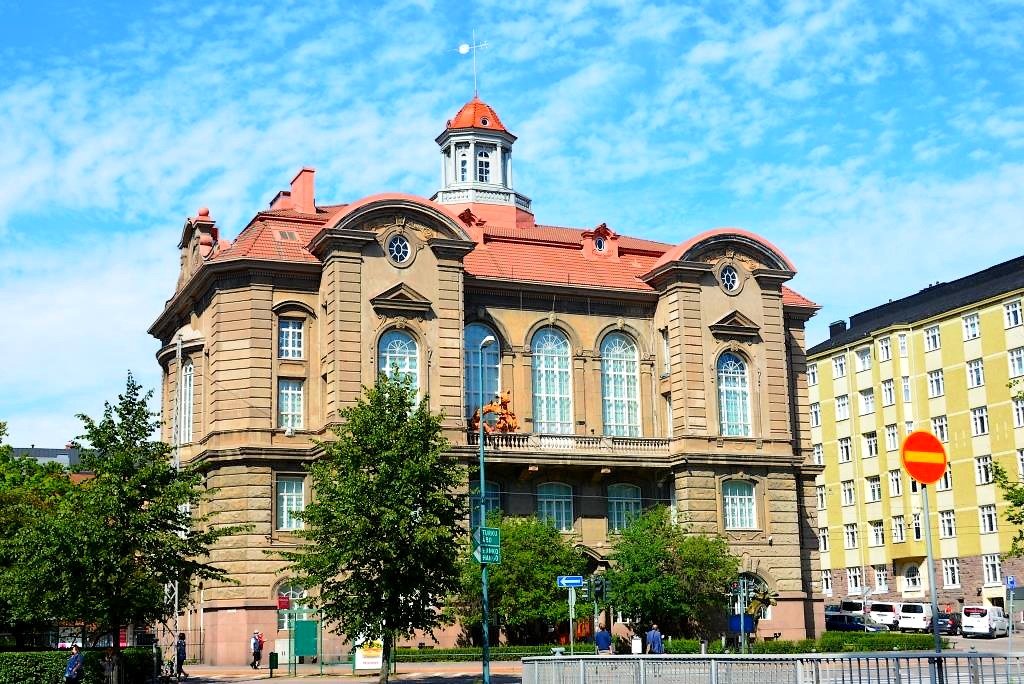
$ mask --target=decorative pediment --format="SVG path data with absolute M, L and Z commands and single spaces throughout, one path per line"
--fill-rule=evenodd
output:
M 404 283 L 399 283 L 370 299 L 371 306 L 380 314 L 405 315 L 409 317 L 422 317 L 432 309 L 432 303 L 426 298 L 411 287 Z
M 746 316 L 735 309 L 717 322 L 709 326 L 710 329 L 714 335 L 728 337 L 737 337 L 750 339 L 759 338 L 759 326 Z

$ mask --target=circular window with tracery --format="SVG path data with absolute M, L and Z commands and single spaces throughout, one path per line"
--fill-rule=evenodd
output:
M 387 242 L 387 252 L 390 258 L 395 262 L 399 264 L 403 264 L 409 260 L 411 256 L 411 247 L 407 238 L 402 235 L 395 235 Z
M 720 281 L 723 289 L 729 292 L 734 292 L 739 289 L 740 281 L 739 273 L 732 265 L 723 267 L 720 273 Z

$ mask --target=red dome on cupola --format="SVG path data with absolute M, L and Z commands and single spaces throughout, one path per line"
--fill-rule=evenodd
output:
M 462 107 L 455 117 L 447 122 L 447 129 L 475 129 L 496 131 L 508 133 L 494 109 L 475 96 Z

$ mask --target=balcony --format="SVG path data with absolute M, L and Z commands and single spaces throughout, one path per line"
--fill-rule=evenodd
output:
M 654 438 L 518 433 L 492 433 L 485 435 L 486 448 L 500 452 L 585 454 L 599 456 L 637 455 L 635 456 L 668 455 L 669 438 Z M 475 431 L 467 431 L 467 446 L 478 446 L 479 434 Z

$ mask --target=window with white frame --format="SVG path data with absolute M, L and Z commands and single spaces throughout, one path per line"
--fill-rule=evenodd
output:
M 890 338 L 889 336 L 878 339 L 879 359 L 881 361 L 889 361 L 891 358 L 891 349 Z
M 485 519 L 501 508 L 500 499 L 501 490 L 497 482 L 487 481 L 485 485 L 484 507 Z M 481 512 L 480 508 L 481 504 L 479 483 L 477 482 L 471 485 L 469 502 L 470 508 L 470 525 L 473 530 L 481 526 Z
M 1019 480 L 1024 481 L 1024 448 L 1022 448 L 1017 450 L 1017 456 L 1018 476 Z
M 940 538 L 950 538 L 956 535 L 955 514 L 954 510 L 944 510 L 939 512 L 939 534 Z
M 1012 400 L 1012 405 L 1014 424 L 1014 428 L 1019 428 L 1024 427 L 1024 398 L 1016 398 Z
M 824 465 L 823 452 L 823 445 L 819 443 L 812 445 L 812 460 L 815 465 Z
M 1008 350 L 1008 355 L 1009 375 L 1011 378 L 1015 377 L 1024 376 L 1024 346 Z
M 832 571 L 829 569 L 825 569 L 821 571 L 822 585 L 822 590 L 825 595 L 831 596 L 833 591 L 832 582 Z
M 574 518 L 573 512 L 572 490 L 569 485 L 561 483 L 545 483 L 538 486 L 537 494 L 538 518 L 551 521 L 555 528 L 561 531 L 572 531 Z
M 848 589 L 850 593 L 856 593 L 862 591 L 863 587 L 862 580 L 862 572 L 860 567 L 850 567 L 846 568 L 848 584 Z
M 911 487 L 910 488 L 911 493 L 918 493 L 919 489 L 919 484 L 917 480 L 910 478 L 910 483 Z
M 884 564 L 880 564 L 872 566 L 874 574 L 874 581 L 877 592 L 883 593 L 888 591 L 888 566 Z
M 490 182 L 490 153 L 487 149 L 482 149 L 477 151 L 477 181 L 486 183 Z
M 278 379 L 278 427 L 284 429 L 301 429 L 303 425 L 303 379 Z
M 381 336 L 378 342 L 378 372 L 392 378 L 410 382 L 413 389 L 418 393 L 419 387 L 418 345 L 414 338 L 407 332 L 393 329 L 386 332 Z
M 889 481 L 890 497 L 898 497 L 902 495 L 902 474 L 900 469 L 893 469 L 888 471 L 889 477 Z
M 948 424 L 946 415 L 931 417 L 931 432 L 942 442 L 948 442 Z
M 815 386 L 818 384 L 818 380 L 817 363 L 809 363 L 807 371 L 807 378 L 809 386 Z
M 920 513 L 913 513 L 912 518 L 913 536 L 915 540 L 922 540 L 922 527 Z
M 872 366 L 871 347 L 864 347 L 859 349 L 855 352 L 857 368 L 858 372 L 870 370 Z
M 828 527 L 822 527 L 818 529 L 819 549 L 820 552 L 825 552 L 829 551 L 829 546 Z
M 662 345 L 662 375 L 665 376 L 669 375 L 671 371 L 671 354 L 669 340 L 668 328 L 664 328 L 660 330 Z
M 738 480 L 731 480 L 723 483 L 722 487 L 723 499 L 723 509 L 726 529 L 757 529 L 754 484 L 748 481 Z
M 944 588 L 952 588 L 960 586 L 960 571 L 958 558 L 946 558 L 942 559 L 943 581 Z
M 1022 325 L 1024 322 L 1024 314 L 1022 314 L 1022 305 L 1020 299 L 1015 299 L 1004 304 L 1004 320 L 1006 329 Z
M 946 469 L 936 484 L 936 491 L 947 491 L 952 489 L 952 477 L 951 466 L 947 463 Z
M 285 531 L 302 529 L 303 523 L 295 514 L 303 512 L 305 507 L 304 484 L 304 477 L 300 475 L 278 475 L 276 479 L 275 495 L 276 507 L 276 526 L 278 530 Z
M 846 360 L 845 355 L 840 355 L 832 358 L 833 368 L 833 376 L 836 378 L 845 376 L 846 372 Z
M 809 410 L 810 426 L 813 427 L 820 427 L 821 423 L 820 414 L 820 405 L 817 401 L 810 404 Z
M 458 172 L 459 182 L 465 182 L 469 181 L 469 160 L 468 156 L 469 152 L 467 145 L 457 146 Z
M 873 431 L 863 434 L 864 446 L 864 458 L 877 457 L 879 453 L 877 433 Z
M 989 484 L 993 482 L 992 455 L 983 455 L 975 458 L 976 485 Z
M 633 518 L 639 515 L 642 509 L 641 496 L 641 491 L 639 487 L 629 484 L 613 484 L 608 487 L 608 513 L 609 529 L 613 532 L 619 532 L 625 529 Z
M 944 376 L 942 368 L 927 372 L 928 382 L 928 394 L 929 398 L 933 398 L 941 396 L 944 394 Z
M 884 537 L 884 528 L 883 521 L 879 520 L 869 522 L 871 537 L 870 546 L 876 547 L 880 546 L 884 546 L 885 542 Z
M 841 482 L 842 505 L 846 506 L 855 504 L 855 489 L 853 480 L 847 480 Z
M 987 406 L 982 406 L 971 409 L 972 436 L 979 436 L 988 434 L 989 428 Z
M 1002 581 L 1000 559 L 999 554 L 986 554 L 982 556 L 984 581 L 984 585 L 1000 585 Z
M 898 430 L 895 424 L 885 425 L 885 431 L 886 447 L 887 451 L 896 451 L 899 447 L 899 443 Z
M 720 356 L 717 365 L 720 431 L 723 436 L 749 436 L 751 432 L 750 411 L 750 399 L 748 385 L 747 365 L 738 355 L 728 352 Z
M 190 359 L 186 359 L 182 362 L 178 392 L 178 444 L 186 444 L 192 442 L 193 432 L 194 377 L 194 365 Z
M 908 339 L 906 333 L 899 333 L 897 337 L 898 341 L 898 345 L 899 355 L 902 358 L 907 358 L 908 354 Z
M 490 402 L 500 391 L 500 347 L 497 341 L 481 349 L 481 343 L 489 336 L 497 338 L 492 329 L 480 323 L 472 323 L 465 326 L 463 351 L 464 359 L 464 410 L 467 420 L 483 406 Z M 484 417 L 488 422 L 492 423 L 497 419 L 492 413 Z
M 289 599 L 289 604 L 292 609 L 305 607 L 304 600 L 308 598 L 307 590 L 297 583 L 284 583 L 278 589 L 277 596 L 280 598 L 285 598 Z M 291 630 L 294 618 L 294 612 L 287 610 L 279 610 L 277 613 L 277 630 Z
M 838 461 L 841 463 L 846 463 L 851 461 L 852 457 L 852 445 L 851 438 L 847 437 L 842 437 L 837 439 L 838 457 Z
M 914 420 L 905 420 L 905 433 L 908 435 L 914 431 Z
M 534 430 L 538 433 L 569 434 L 573 432 L 571 368 L 570 346 L 567 337 L 559 330 L 552 328 L 546 328 L 537 332 L 531 341 L 534 408 Z
M 866 496 L 868 502 L 875 502 L 880 501 L 882 492 L 880 476 L 870 476 L 866 478 Z
M 873 389 L 868 389 L 859 391 L 861 408 L 860 414 L 864 415 L 873 413 L 875 409 L 874 396 Z
M 844 420 L 849 418 L 849 396 L 845 394 L 836 397 L 836 420 Z
M 904 403 L 910 403 L 912 399 L 910 376 L 902 376 L 901 380 L 902 384 L 902 391 L 903 399 Z
M 968 388 L 974 388 L 984 386 L 984 368 L 982 359 L 975 359 L 967 362 L 966 366 L 967 382 Z
M 935 326 L 927 327 L 924 331 L 925 351 L 928 352 L 937 350 L 941 347 L 941 342 L 939 326 Z
M 887 379 L 882 381 L 881 385 L 882 401 L 882 406 L 891 406 L 895 404 L 895 398 L 894 379 Z
M 996 508 L 994 504 L 979 506 L 980 530 L 982 534 L 988 534 L 997 532 L 997 521 Z
M 849 549 L 857 548 L 858 544 L 858 538 L 857 523 L 849 523 L 844 525 L 844 548 Z
M 601 345 L 601 367 L 603 406 L 604 434 L 613 436 L 640 437 L 639 360 L 637 346 L 633 339 L 621 333 L 611 333 L 604 338 Z
M 826 507 L 826 489 L 824 485 L 816 485 L 816 492 L 817 508 L 820 510 L 824 510 Z
M 904 589 L 909 591 L 912 590 L 919 590 L 921 587 L 921 581 L 920 570 L 918 566 L 914 564 L 908 564 L 904 570 Z
M 893 543 L 905 542 L 905 520 L 903 515 L 898 515 L 892 517 L 892 539 Z
M 279 318 L 278 327 L 278 358 L 299 359 L 303 358 L 304 348 L 303 341 L 304 321 L 300 319 Z
M 963 337 L 965 341 L 976 339 L 980 336 L 980 319 L 979 314 L 975 313 L 962 316 L 963 330 Z

